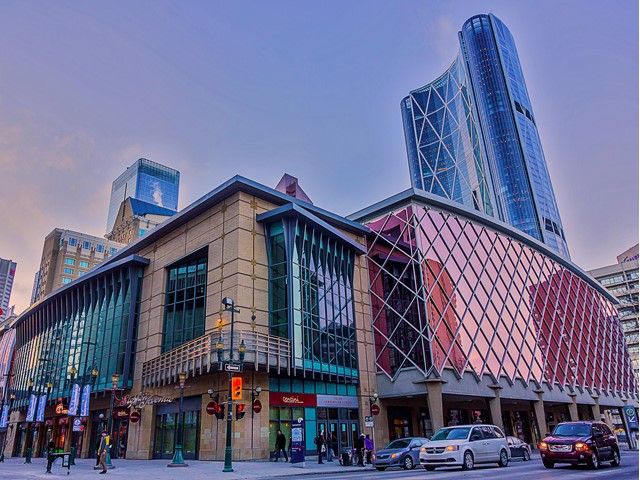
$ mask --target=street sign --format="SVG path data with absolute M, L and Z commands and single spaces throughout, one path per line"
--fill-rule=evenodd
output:
M 72 431 L 76 432 L 81 431 L 82 431 L 82 423 L 80 418 L 79 417 L 75 417 L 73 421 L 73 427 Z
M 231 363 L 226 363 L 224 366 L 225 371 L 230 372 L 241 372 L 241 364 Z
M 370 428 L 374 427 L 373 417 L 371 416 L 365 416 L 365 427 Z
M 140 419 L 141 416 L 139 411 L 134 411 L 130 414 L 129 418 L 132 423 L 137 423 Z
M 374 404 L 372 404 L 370 410 L 372 415 L 377 416 L 380 412 L 380 408 L 378 405 Z
M 260 400 L 256 399 L 253 403 L 253 412 L 256 414 L 260 413 L 261 409 L 262 409 L 262 402 L 261 404 Z
M 304 431 L 304 421 L 301 417 L 291 423 L 291 463 L 304 468 L 305 466 L 305 454 Z
M 214 401 L 210 401 L 207 405 L 206 407 L 206 411 L 209 415 L 213 415 L 217 412 L 219 408 L 218 403 Z

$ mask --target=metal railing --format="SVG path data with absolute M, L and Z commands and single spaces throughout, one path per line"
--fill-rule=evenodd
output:
M 186 372 L 191 377 L 202 375 L 214 370 L 221 370 L 222 365 L 218 361 L 217 343 L 221 340 L 224 346 L 224 358 L 228 358 L 228 350 L 230 342 L 230 334 L 223 332 L 213 332 L 196 338 L 158 356 L 144 363 L 142 370 L 142 387 L 156 387 L 176 383 L 180 372 Z M 234 343 L 235 347 L 234 358 L 238 360 L 238 347 L 243 341 L 246 349 L 244 363 L 245 368 L 272 370 L 279 372 L 285 371 L 290 374 L 291 345 L 288 339 L 254 331 L 240 330 L 234 333 Z

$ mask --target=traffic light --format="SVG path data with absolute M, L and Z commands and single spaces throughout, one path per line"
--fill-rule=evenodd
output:
M 235 401 L 236 400 L 242 400 L 243 378 L 239 376 L 232 377 L 231 390 L 231 399 Z
M 236 405 L 236 420 L 239 420 L 243 418 L 246 412 L 245 409 L 245 404 L 243 403 L 239 403 L 237 404 Z
M 224 419 L 225 413 L 225 408 L 224 404 L 220 404 L 216 403 L 214 407 L 214 414 L 218 420 Z

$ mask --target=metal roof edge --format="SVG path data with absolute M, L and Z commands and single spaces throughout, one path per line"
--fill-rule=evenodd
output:
M 259 222 L 274 220 L 287 216 L 298 216 L 310 221 L 341 241 L 347 244 L 362 254 L 366 254 L 366 247 L 353 240 L 323 220 L 314 215 L 305 208 L 293 203 L 289 203 L 277 208 L 261 214 L 257 215 L 256 220 Z M 369 232 L 369 228 L 365 226 L 367 233 Z

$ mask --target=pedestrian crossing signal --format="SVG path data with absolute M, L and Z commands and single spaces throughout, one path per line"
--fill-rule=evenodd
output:
M 239 403 L 237 404 L 236 405 L 236 420 L 239 420 L 243 418 L 246 412 L 245 409 L 245 404 L 243 403 Z
M 232 377 L 231 390 L 231 400 L 242 400 L 243 378 L 239 376 L 235 377 Z

